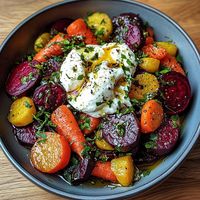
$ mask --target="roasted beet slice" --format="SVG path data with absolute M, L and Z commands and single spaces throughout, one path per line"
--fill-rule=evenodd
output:
M 66 98 L 66 93 L 62 86 L 58 85 L 60 84 L 56 84 L 48 83 L 50 84 L 45 84 L 40 86 L 37 88 L 36 89 L 33 95 L 33 100 L 36 106 L 43 108 L 44 108 L 49 111 L 51 111 L 55 109 L 57 107 L 61 105 L 65 102 Z
M 144 39 L 143 36 L 143 31 L 142 29 L 143 25 L 142 21 L 139 17 L 139 16 L 133 13 L 124 13 L 119 16 L 113 18 L 113 28 L 114 26 L 113 35 L 112 41 L 117 42 L 124 42 L 134 51 L 138 49 L 141 45 Z
M 22 94 L 27 91 L 35 85 L 38 80 L 40 76 L 40 72 L 38 68 L 35 67 L 33 67 L 39 63 L 36 61 L 34 61 L 30 62 L 26 61 L 16 66 L 11 72 L 8 77 L 6 84 L 6 90 L 9 95 L 14 96 L 18 96 Z
M 83 158 L 75 169 L 73 170 L 72 175 L 71 183 L 74 185 L 76 185 L 82 183 L 82 182 L 87 180 L 90 176 L 95 165 L 95 163 L 92 159 L 88 158 Z
M 166 112 L 169 114 L 175 114 L 183 112 L 187 107 L 190 101 L 191 97 L 191 90 L 189 82 L 186 76 L 174 71 L 172 71 L 162 75 L 162 76 L 160 80 L 160 85 L 161 97 L 163 98 L 165 107 L 167 108 Z
M 22 144 L 33 145 L 36 141 L 36 125 L 37 124 L 33 123 L 29 125 L 24 127 L 17 127 L 13 126 L 13 132 L 16 136 L 19 142 L 24 143 Z
M 43 64 L 43 75 L 46 79 L 47 78 L 51 76 L 53 72 L 59 72 L 60 68 L 62 64 L 62 62 L 59 62 L 54 59 L 56 58 L 50 58 L 47 62 Z
M 106 141 L 113 146 L 118 148 L 119 151 L 121 151 L 125 152 L 130 150 L 134 148 L 138 145 L 140 136 L 139 130 L 138 121 L 132 112 L 128 114 L 122 115 L 118 114 L 112 115 L 109 115 L 107 118 L 103 120 L 102 127 L 102 134 Z
M 179 127 L 176 126 L 171 119 L 169 119 L 164 122 L 164 123 L 159 129 L 157 133 L 157 137 L 155 146 L 153 149 L 154 154 L 160 156 L 166 155 L 172 151 L 177 143 L 178 140 L 180 135 L 180 131 Z
M 137 153 L 134 157 L 134 160 L 135 164 L 139 165 L 140 164 L 149 164 L 153 163 L 159 159 L 159 156 L 152 154 L 154 153 L 149 152 L 145 149 L 140 149 L 138 153 L 138 155 Z
M 149 139 L 145 141 L 144 146 L 146 149 L 147 153 L 152 154 L 159 157 L 160 156 L 166 155 L 170 153 L 174 148 L 176 145 L 179 138 L 180 134 L 179 122 L 171 119 L 165 119 L 165 120 L 158 130 L 147 137 L 149 137 Z
M 66 33 L 65 30 L 69 24 L 72 24 L 70 23 L 74 21 L 73 20 L 68 18 L 63 18 L 65 19 L 60 19 L 54 22 L 52 26 L 51 25 L 50 33 L 51 35 L 55 35 L 59 33 L 59 32 L 64 33 Z

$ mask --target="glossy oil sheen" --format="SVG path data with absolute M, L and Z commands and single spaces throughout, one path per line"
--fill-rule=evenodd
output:
M 199 124 L 200 120 L 199 116 L 200 108 L 200 86 L 199 82 L 200 68 L 200 60 L 198 52 L 190 39 L 178 25 L 166 16 L 156 10 L 142 4 L 131 1 L 115 0 L 83 0 L 79 1 L 67 1 L 55 4 L 44 9 L 31 16 L 15 28 L 3 43 L 1 47 L 0 60 L 0 85 L 1 89 L 0 96 L 0 126 L 1 146 L 6 155 L 19 171 L 35 183 L 43 188 L 60 195 L 78 199 L 96 200 L 101 199 L 115 199 L 133 196 L 146 190 L 159 183 L 172 173 L 184 159 L 191 149 L 199 135 Z M 112 17 L 124 12 L 131 12 L 139 14 L 143 20 L 148 21 L 153 27 L 155 31 L 156 40 L 160 41 L 173 40 L 178 47 L 179 51 L 183 58 L 185 68 L 188 73 L 188 77 L 191 85 L 193 98 L 188 109 L 180 143 L 178 148 L 174 152 L 164 159 L 160 165 L 153 169 L 149 176 L 143 178 L 131 187 L 123 187 L 112 190 L 106 187 L 94 187 L 88 184 L 77 186 L 71 186 L 58 176 L 44 174 L 37 171 L 32 167 L 29 158 L 29 151 L 24 147 L 17 143 L 13 135 L 11 127 L 7 120 L 7 115 L 11 101 L 6 94 L 4 88 L 6 79 L 16 60 L 19 60 L 21 56 L 32 50 L 33 44 L 38 35 L 44 31 L 48 24 L 58 19 L 66 17 L 74 19 L 86 16 L 88 11 L 100 11 L 108 13 Z

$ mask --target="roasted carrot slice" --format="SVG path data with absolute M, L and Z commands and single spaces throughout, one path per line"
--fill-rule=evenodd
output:
M 80 116 L 80 120 L 79 118 L 78 123 L 80 127 L 83 132 L 83 133 L 87 135 L 91 133 L 99 126 L 100 122 L 100 118 L 95 118 L 84 113 L 81 113 Z
M 42 49 L 34 56 L 33 60 L 35 60 L 39 62 L 46 62 L 48 58 L 52 57 L 53 56 L 57 56 L 63 53 L 62 46 L 60 43 L 61 42 L 65 39 L 65 35 L 60 33 L 59 33 L 50 40 L 43 49 Z
M 164 58 L 167 54 L 167 51 L 163 48 L 156 45 L 150 44 L 146 45 L 142 48 L 142 51 L 150 57 L 153 58 L 160 60 Z
M 161 105 L 161 104 L 154 100 L 149 100 L 144 104 L 142 108 L 141 119 L 141 131 L 144 133 L 150 133 L 156 130 L 160 125 L 163 119 L 163 115 L 164 115 L 162 106 Z
M 97 44 L 97 42 L 96 38 L 92 32 L 87 26 L 83 19 L 81 18 L 80 18 L 76 20 L 69 25 L 66 30 L 67 30 L 68 35 L 71 36 L 82 36 L 86 39 L 84 40 L 86 44 Z
M 153 44 L 154 40 L 153 37 L 149 36 L 147 36 L 145 40 L 145 45 L 152 44 Z
M 73 151 L 79 155 L 81 158 L 82 156 L 82 154 L 81 154 L 84 148 L 84 145 L 86 141 L 84 136 L 80 129 L 76 120 L 73 114 L 70 110 L 66 105 L 61 105 L 54 111 L 53 112 L 51 116 L 51 121 L 56 125 L 56 129 L 59 134 L 64 135 L 66 139 L 69 143 Z
M 183 75 L 185 75 L 185 73 L 183 69 L 179 63 L 177 62 L 176 58 L 172 56 L 169 54 L 167 54 L 161 61 L 161 65 L 162 65 L 169 68 L 173 71 L 175 71 L 182 74 Z
M 117 179 L 114 173 L 111 169 L 111 163 L 110 161 L 104 162 L 102 162 L 98 161 L 95 166 L 92 172 L 92 175 L 99 178 L 103 178 L 102 179 L 110 181 L 114 183 L 117 182 Z

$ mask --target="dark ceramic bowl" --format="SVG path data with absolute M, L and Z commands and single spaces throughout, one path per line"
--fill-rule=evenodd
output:
M 42 9 L 25 20 L 14 29 L 5 40 L 2 45 L 0 51 L 0 85 L 1 89 L 0 96 L 0 128 L 1 126 L 0 139 L 1 147 L 8 158 L 17 169 L 30 180 L 43 188 L 51 192 L 67 197 L 89 200 L 97 199 L 115 199 L 128 197 L 136 195 L 145 191 L 159 183 L 169 176 L 183 161 L 193 146 L 199 135 L 200 129 L 199 125 L 200 121 L 199 115 L 200 109 L 200 86 L 199 82 L 200 68 L 200 56 L 195 46 L 187 34 L 171 19 L 157 10 L 145 5 L 131 1 L 121 0 L 84 0 L 78 1 L 68 0 Z M 102 11 L 107 13 L 112 17 L 124 12 L 130 12 L 137 13 L 146 21 L 153 26 L 158 40 L 169 40 L 169 38 L 175 42 L 179 48 L 179 51 L 183 58 L 185 68 L 188 73 L 188 77 L 191 85 L 193 98 L 187 113 L 182 134 L 180 143 L 178 147 L 175 151 L 165 158 L 163 162 L 147 176 L 143 178 L 131 187 L 123 187 L 112 190 L 107 187 L 97 187 L 85 185 L 75 186 L 68 185 L 64 180 L 57 176 L 44 174 L 39 172 L 32 167 L 29 160 L 29 151 L 18 143 L 13 135 L 11 127 L 7 120 L 7 115 L 11 101 L 5 93 L 5 81 L 15 61 L 32 49 L 34 40 L 45 28 L 48 24 L 58 19 L 66 17 L 72 18 L 84 17 L 88 11 Z

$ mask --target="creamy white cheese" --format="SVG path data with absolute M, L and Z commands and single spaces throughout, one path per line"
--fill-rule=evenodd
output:
M 60 70 L 61 72 L 61 76 L 60 80 L 62 84 L 66 91 L 67 92 L 73 91 L 74 90 L 81 86 L 84 82 L 85 76 L 85 67 L 83 66 L 83 62 L 81 59 L 81 55 L 78 51 L 74 50 L 72 50 L 68 55 L 62 65 Z
M 80 111 L 88 114 L 94 117 L 100 117 L 106 114 L 111 114 L 115 113 L 118 109 L 124 106 L 131 106 L 130 100 L 128 94 L 130 88 L 131 80 L 131 76 L 134 74 L 136 67 L 135 55 L 129 48 L 126 44 L 109 43 L 102 46 L 98 45 L 88 45 L 84 48 L 73 50 L 69 53 L 61 67 L 61 82 L 63 86 L 68 94 L 68 102 L 76 109 Z

